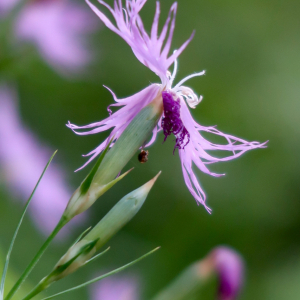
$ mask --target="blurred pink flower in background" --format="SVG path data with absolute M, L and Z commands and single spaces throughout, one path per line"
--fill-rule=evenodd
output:
M 82 71 L 85 66 L 91 62 L 92 58 L 91 52 L 88 48 L 86 35 L 94 31 L 98 26 L 93 14 L 83 6 L 68 0 L 36 0 L 27 2 L 16 17 L 15 22 L 15 32 L 17 41 L 34 43 L 44 60 L 60 73 L 65 74 Z M 14 7 L 21 0 L 1 0 L 0 11 L 6 13 Z
M 1 0 L 0 3 L 0 17 L 3 16 L 11 10 L 20 0 Z
M 244 263 L 242 258 L 236 251 L 231 248 L 223 246 L 216 247 L 210 254 L 209 258 L 212 262 L 213 267 L 219 279 L 218 300 L 233 300 L 237 298 L 243 285 L 244 281 Z
M 16 103 L 17 96 L 14 90 L 0 83 L 0 171 L 4 177 L 10 192 L 23 200 L 27 200 L 31 193 L 50 157 L 54 151 L 50 150 L 39 143 L 37 139 L 21 122 Z M 63 172 L 52 162 L 40 183 L 36 191 L 29 208 L 33 220 L 41 231 L 46 234 L 50 233 L 54 228 L 61 216 L 72 193 L 67 184 L 63 176 Z
M 131 275 L 115 275 L 104 279 L 92 286 L 91 291 L 91 299 L 94 300 L 140 300 L 139 293 L 139 288 L 138 281 L 136 277 Z

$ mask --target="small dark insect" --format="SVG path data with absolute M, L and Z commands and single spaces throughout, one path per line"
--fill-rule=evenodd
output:
M 138 159 L 140 163 L 146 163 L 148 161 L 148 157 L 149 151 L 141 150 L 141 151 L 138 156 Z

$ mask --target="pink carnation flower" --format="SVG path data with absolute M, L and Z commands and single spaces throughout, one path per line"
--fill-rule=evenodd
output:
M 204 71 L 190 75 L 173 85 L 177 70 L 177 58 L 193 38 L 193 34 L 180 48 L 169 55 L 175 24 L 175 19 L 177 8 L 177 2 L 172 5 L 165 23 L 159 35 L 158 30 L 158 25 L 160 13 L 160 3 L 156 2 L 156 11 L 150 34 L 150 36 L 146 31 L 139 13 L 147 0 L 127 0 L 124 8 L 121 0 L 115 0 L 113 8 L 101 0 L 97 0 L 109 10 L 115 20 L 116 26 L 95 6 L 87 0 L 89 5 L 107 27 L 124 39 L 131 48 L 138 60 L 160 77 L 161 83 L 151 85 L 134 95 L 123 99 L 118 99 L 114 93 L 109 89 L 116 103 L 110 106 L 122 106 L 115 114 L 108 108 L 110 116 L 99 122 L 84 126 L 77 126 L 73 124 L 67 125 L 79 135 L 93 134 L 113 129 L 109 137 L 94 150 L 87 154 L 90 158 L 84 166 L 101 153 L 113 135 L 116 141 L 128 125 L 138 113 L 159 94 L 164 107 L 164 112 L 157 126 L 153 131 L 153 136 L 146 146 L 150 146 L 155 140 L 158 132 L 163 130 L 166 139 L 170 134 L 174 134 L 176 138 L 174 150 L 178 149 L 181 162 L 184 180 L 189 190 L 198 203 L 202 204 L 210 212 L 205 203 L 206 197 L 192 169 L 193 163 L 203 172 L 213 176 L 220 176 L 224 175 L 211 172 L 207 167 L 208 164 L 230 160 L 238 157 L 250 149 L 263 148 L 266 143 L 250 142 L 221 132 L 214 127 L 216 126 L 206 127 L 199 124 L 192 118 L 189 108 L 194 108 L 202 101 L 202 96 L 198 97 L 191 88 L 182 85 L 190 78 L 205 75 Z M 202 136 L 200 132 L 208 132 L 223 137 L 227 144 L 218 144 L 210 142 Z M 212 150 L 225 150 L 229 155 L 223 158 L 215 157 L 206 152 Z M 172 74 L 167 70 L 174 64 Z M 76 131 L 88 128 L 88 131 Z

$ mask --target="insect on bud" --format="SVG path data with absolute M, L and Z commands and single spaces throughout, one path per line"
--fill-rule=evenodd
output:
M 157 95 L 150 104 L 143 108 L 129 124 L 122 134 L 112 147 L 111 144 L 115 138 L 113 136 L 112 138 L 94 166 L 90 173 L 74 193 L 71 198 L 64 213 L 64 217 L 68 220 L 70 220 L 75 216 L 83 212 L 91 206 L 96 200 L 121 179 L 129 173 L 132 169 L 119 176 L 118 175 L 124 167 L 140 147 L 145 144 L 146 140 L 148 139 L 162 114 L 162 103 L 161 96 Z M 142 151 L 142 156 L 140 161 L 143 163 L 147 161 L 148 151 Z
M 138 157 L 139 162 L 142 163 L 146 163 L 148 160 L 149 151 L 142 150 L 139 154 Z

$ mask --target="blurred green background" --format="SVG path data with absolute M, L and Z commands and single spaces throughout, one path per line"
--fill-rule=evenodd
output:
M 207 203 L 214 211 L 210 216 L 202 206 L 197 205 L 184 183 L 178 154 L 172 155 L 173 145 L 172 138 L 162 145 L 163 137 L 161 133 L 155 145 L 149 148 L 149 162 L 141 165 L 135 156 L 125 169 L 134 166 L 135 170 L 99 200 L 89 212 L 89 219 L 66 241 L 60 241 L 52 245 L 30 277 L 33 284 L 47 273 L 80 231 L 95 223 L 124 195 L 150 179 L 161 169 L 162 174 L 138 215 L 108 243 L 112 248 L 104 257 L 51 287 L 47 294 L 59 291 L 66 286 L 70 287 L 92 277 L 99 270 L 109 270 L 134 259 L 157 246 L 162 247 L 158 252 L 133 267 L 130 271 L 139 275 L 142 283 L 143 299 L 148 299 L 169 282 L 187 265 L 203 257 L 214 247 L 221 244 L 233 247 L 242 254 L 247 265 L 246 283 L 241 300 L 256 299 L 300 299 L 300 233 L 299 171 L 300 135 L 300 2 L 295 0 L 208 1 L 178 0 L 178 11 L 172 48 L 175 49 L 183 43 L 195 28 L 196 36 L 180 57 L 177 81 L 191 73 L 205 69 L 207 76 L 190 80 L 188 84 L 195 92 L 204 96 L 204 100 L 192 113 L 195 119 L 203 125 L 217 125 L 219 130 L 248 140 L 264 142 L 269 139 L 268 148 L 251 151 L 234 161 L 209 166 L 211 170 L 227 174 L 221 178 L 210 177 L 197 170 L 197 175 L 207 195 Z M 68 120 L 79 125 L 88 124 L 107 117 L 106 107 L 114 101 L 110 94 L 102 85 L 108 86 L 121 98 L 133 94 L 159 79 L 137 60 L 126 43 L 103 25 L 90 42 L 97 57 L 86 74 L 76 79 L 66 79 L 59 76 L 36 55 L 30 56 L 14 75 L 19 94 L 22 119 L 27 126 L 46 144 L 53 149 L 60 149 L 54 161 L 65 168 L 70 185 L 75 188 L 87 173 L 91 166 L 77 173 L 72 173 L 86 161 L 80 156 L 93 149 L 106 137 L 106 133 L 81 137 L 74 134 L 65 125 Z M 19 236 L 12 257 L 10 277 L 20 274 L 44 239 L 27 216 Z M 1 252 L 6 251 L 22 209 L 5 188 L 1 186 L 0 218 Z M 141 13 L 147 29 L 151 27 L 156 1 L 148 0 Z M 66 299 L 88 299 L 88 290 L 82 290 L 61 298 Z M 161 25 L 173 1 L 163 0 L 161 4 Z M 214 285 L 205 291 L 204 299 L 214 299 Z

